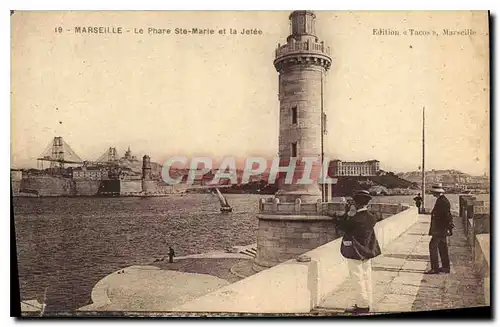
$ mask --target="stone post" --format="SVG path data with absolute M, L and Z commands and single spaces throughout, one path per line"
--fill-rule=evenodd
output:
M 473 225 L 469 226 L 471 230 L 467 233 L 472 250 L 472 257 L 475 258 L 475 252 L 477 251 L 476 246 L 476 235 L 483 233 L 486 226 L 489 233 L 489 222 L 487 216 L 488 209 L 485 205 L 484 201 L 473 200 L 472 220 L 472 224 Z
M 266 201 L 264 198 L 261 198 L 259 201 L 259 210 L 260 212 L 264 211 L 264 205 Z
M 322 214 L 322 203 L 321 199 L 318 199 L 316 205 L 316 211 L 318 214 Z
M 279 198 L 273 198 L 272 201 L 273 206 L 272 211 L 274 212 L 278 212 L 278 206 L 280 202 Z
M 473 218 L 474 226 L 474 234 L 485 234 L 490 233 L 490 206 L 483 201 L 475 201 L 474 206 Z
M 463 219 L 464 205 L 463 206 L 464 197 L 463 195 L 459 195 L 459 218 L 462 220 Z
M 476 198 L 472 196 L 468 196 L 465 198 L 464 209 L 464 231 L 466 235 L 467 236 L 468 236 L 469 230 L 469 219 L 472 219 L 473 215 L 473 202 Z
M 294 209 L 296 214 L 300 214 L 301 208 L 301 204 L 302 202 L 300 198 L 298 198 L 295 200 L 295 204 Z

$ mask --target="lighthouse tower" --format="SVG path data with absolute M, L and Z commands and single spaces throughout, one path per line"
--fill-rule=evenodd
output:
M 329 48 L 316 36 L 315 27 L 315 14 L 311 11 L 295 11 L 290 14 L 291 34 L 287 38 L 287 43 L 283 45 L 278 44 L 274 65 L 279 74 L 279 93 L 280 109 L 279 132 L 279 153 L 281 166 L 288 166 L 292 158 L 297 158 L 295 177 L 303 177 L 306 163 L 300 159 L 305 157 L 317 159 L 312 168 L 312 176 L 316 176 L 314 183 L 303 184 L 297 183 L 296 178 L 292 184 L 283 183 L 284 174 L 280 175 L 278 197 L 281 202 L 292 202 L 299 198 L 304 202 L 316 202 L 322 199 L 321 189 L 317 182 L 322 165 L 323 157 L 323 136 L 325 132 L 325 116 L 323 110 L 323 93 L 324 76 L 330 67 L 332 62 L 329 53 Z
M 257 271 L 270 267 L 298 256 L 338 237 L 338 233 L 326 211 L 335 211 L 334 205 L 323 200 L 320 186 L 314 176 L 319 177 L 323 159 L 323 137 L 325 130 L 325 117 L 323 110 L 324 76 L 332 64 L 328 48 L 315 34 L 315 14 L 310 11 L 293 11 L 289 17 L 291 24 L 291 34 L 287 38 L 287 44 L 277 46 L 274 65 L 279 74 L 279 99 L 280 103 L 279 144 L 280 166 L 293 167 L 289 161 L 297 159 L 294 176 L 300 180 L 309 169 L 311 163 L 317 162 L 311 166 L 313 174 L 305 174 L 307 178 L 311 175 L 312 183 L 298 183 L 296 179 L 290 184 L 283 183 L 283 173 L 280 177 L 278 191 L 273 199 L 261 199 L 259 204 L 257 246 L 256 256 L 252 268 Z M 301 159 L 307 157 L 312 159 L 308 165 Z

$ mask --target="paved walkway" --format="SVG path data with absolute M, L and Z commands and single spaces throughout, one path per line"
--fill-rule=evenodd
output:
M 467 243 L 462 224 L 457 218 L 455 222 L 454 235 L 449 238 L 449 248 L 451 264 L 451 274 L 423 275 L 424 271 L 430 268 L 428 249 L 429 238 L 428 234 L 430 219 L 430 215 L 420 215 L 418 222 L 388 246 L 382 250 L 382 255 L 372 260 L 373 298 L 373 312 L 403 312 L 472 307 L 484 305 L 484 299 L 482 281 L 477 277 L 473 268 L 472 249 Z M 338 313 L 354 304 L 354 298 L 351 289 L 352 282 L 348 279 L 341 287 L 328 297 L 313 311 L 318 312 Z

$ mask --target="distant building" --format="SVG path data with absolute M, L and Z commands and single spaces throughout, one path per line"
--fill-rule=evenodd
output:
M 101 167 L 87 167 L 83 166 L 81 167 L 73 168 L 72 171 L 72 178 L 76 180 L 101 180 L 106 179 L 108 178 L 108 174 L 107 170 Z
M 361 162 L 346 162 L 339 160 L 331 160 L 329 167 L 329 176 L 375 176 L 380 171 L 379 160 L 372 160 Z
M 136 161 L 138 160 L 137 157 L 132 155 L 130 148 L 130 145 L 125 153 L 124 157 L 122 159 L 128 160 L 131 161 Z

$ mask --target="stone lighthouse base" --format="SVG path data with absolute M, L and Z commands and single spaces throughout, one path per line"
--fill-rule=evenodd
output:
M 257 214 L 259 220 L 257 242 L 257 254 L 253 266 L 253 271 L 260 271 L 296 257 L 333 240 L 339 236 L 331 217 L 323 215 L 300 215 L 281 214 L 278 213 L 274 214 Z
M 157 182 L 152 180 L 142 180 L 142 191 L 144 194 L 148 194 L 155 193 L 157 190 Z

